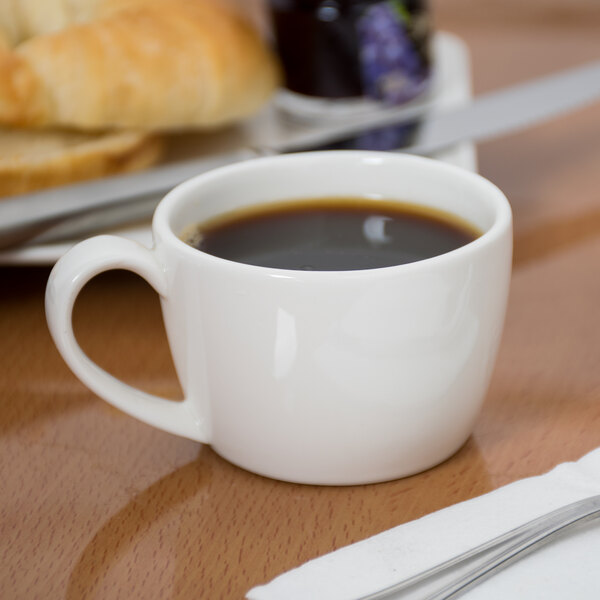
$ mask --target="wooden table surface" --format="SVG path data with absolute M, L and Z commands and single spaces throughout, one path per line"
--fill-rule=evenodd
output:
M 560 462 L 575 459 L 600 445 L 600 108 L 599 104 L 555 121 L 479 147 L 479 171 L 503 189 L 513 205 L 515 224 L 514 272 L 505 331 L 491 388 L 472 437 L 454 457 L 425 473 L 397 481 L 375 485 L 331 488 L 296 485 L 261 478 L 228 464 L 208 447 L 153 429 L 117 411 L 88 391 L 68 370 L 51 342 L 45 323 L 43 297 L 48 268 L 7 266 L 0 271 L 0 599 L 156 598 L 242 598 L 251 587 L 309 559 L 430 512 L 489 491 L 520 478 L 543 473 Z M 480 92 L 600 57 L 600 5 L 594 0 L 487 0 L 439 0 L 431 4 L 437 27 L 461 35 L 472 51 L 474 90 Z M 171 363 L 155 294 L 137 277 L 122 272 L 103 275 L 87 286 L 76 307 L 76 331 L 83 347 L 102 366 L 133 385 L 176 398 L 180 393 Z

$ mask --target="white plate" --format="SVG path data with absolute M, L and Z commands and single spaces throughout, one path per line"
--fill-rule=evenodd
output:
M 430 91 L 426 99 L 420 102 L 431 112 L 457 107 L 469 101 L 471 97 L 471 82 L 470 63 L 468 51 L 463 42 L 455 36 L 447 33 L 438 33 L 433 44 L 434 61 L 435 68 Z M 223 146 L 236 137 L 251 145 L 254 141 L 268 139 L 269 135 L 280 137 L 285 130 L 278 121 L 280 117 L 273 108 L 269 107 L 258 116 L 246 123 L 241 131 L 227 132 L 218 138 L 214 135 L 205 135 L 200 143 L 197 135 L 179 139 L 180 148 L 174 150 L 174 155 L 189 159 L 190 153 L 194 154 L 198 148 L 205 148 L 214 140 L 214 151 L 223 150 Z M 74 239 L 57 243 L 35 244 L 21 246 L 15 249 L 0 252 L 0 265 L 52 265 L 71 247 L 81 239 Z M 463 143 L 436 155 L 436 158 L 471 170 L 476 170 L 476 157 L 474 145 L 467 143 Z M 138 226 L 109 231 L 137 241 L 149 247 L 152 247 L 152 237 L 149 222 Z

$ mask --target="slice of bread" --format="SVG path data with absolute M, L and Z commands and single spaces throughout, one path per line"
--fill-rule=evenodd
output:
M 130 131 L 109 132 L 94 134 L 65 130 L 37 131 L 14 129 L 0 129 L 0 197 L 18 194 L 100 177 L 130 172 L 146 168 L 158 161 L 161 155 L 162 144 L 159 138 L 145 133 Z

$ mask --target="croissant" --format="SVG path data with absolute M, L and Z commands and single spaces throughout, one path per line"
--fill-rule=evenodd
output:
M 144 132 L 122 131 L 91 133 L 73 131 L 49 130 L 0 129 L 0 197 L 8 196 L 105 176 L 126 173 L 146 168 L 158 161 L 161 155 L 162 145 L 160 138 Z
M 13 46 L 33 36 L 58 31 L 72 24 L 90 21 L 110 11 L 111 7 L 107 2 L 112 2 L 112 10 L 118 10 L 120 0 L 0 0 L 0 28 L 5 39 Z
M 194 127 L 213 127 L 241 119 L 258 110 L 274 91 L 279 81 L 279 67 L 276 59 L 251 24 L 213 0 L 88 0 L 88 4 L 78 0 L 79 9 L 47 23 L 48 33 L 43 33 L 44 20 L 28 19 L 26 28 L 7 25 L 6 15 L 0 15 L 0 22 L 6 43 L 0 45 L 0 124 L 24 127 L 70 127 L 85 130 L 120 128 L 167 130 Z M 51 0 L 55 4 L 65 4 L 64 0 Z M 33 31 L 33 37 L 19 41 Z

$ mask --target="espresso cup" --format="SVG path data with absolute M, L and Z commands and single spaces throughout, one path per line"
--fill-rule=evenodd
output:
M 292 482 L 335 485 L 357 484 L 389 480 L 413 474 L 436 465 L 456 452 L 470 435 L 487 391 L 502 331 L 510 279 L 512 246 L 511 209 L 502 191 L 481 176 L 435 160 L 392 153 L 352 151 L 329 151 L 261 158 L 206 172 L 176 187 L 159 203 L 152 222 L 153 249 L 123 238 L 103 235 L 78 243 L 59 260 L 50 275 L 46 296 L 47 319 L 54 341 L 67 364 L 90 389 L 116 407 L 153 426 L 207 444 L 229 461 L 255 473 Z M 386 198 L 442 210 L 468 222 L 483 232 L 477 239 L 447 253 L 413 263 L 374 269 L 339 271 L 304 271 L 254 266 L 216 257 L 187 245 L 179 236 L 188 226 L 245 207 L 288 199 L 336 196 Z M 99 368 L 79 348 L 72 329 L 72 309 L 79 291 L 93 276 L 110 269 L 128 269 L 145 278 L 159 295 L 171 352 L 185 398 L 180 402 L 163 399 L 130 387 Z

